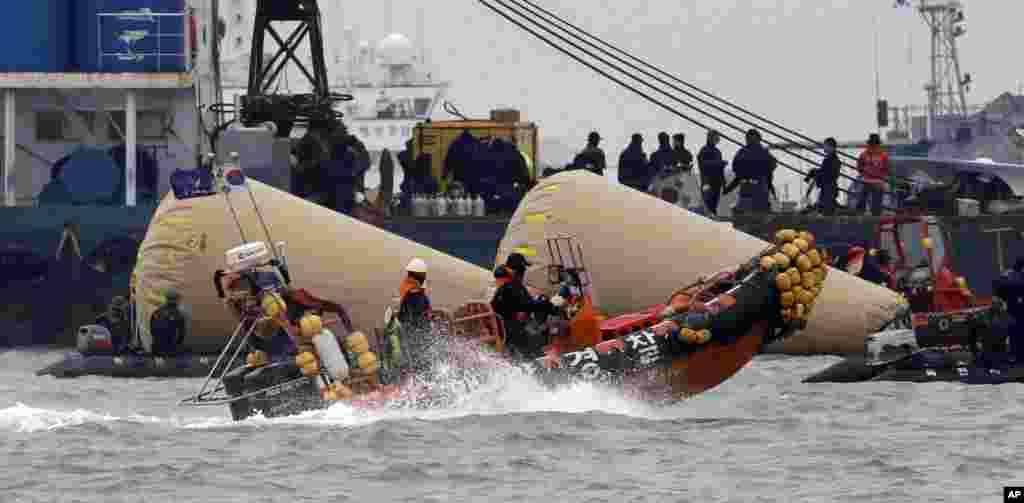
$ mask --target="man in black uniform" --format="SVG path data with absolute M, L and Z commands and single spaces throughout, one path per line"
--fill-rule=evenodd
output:
M 588 170 L 600 176 L 604 176 L 604 171 L 606 167 L 606 158 L 603 150 L 598 147 L 599 143 L 602 139 L 598 133 L 595 131 L 589 134 L 586 148 L 575 157 L 573 164 Z
M 169 289 L 166 293 L 166 303 L 153 314 L 150 323 L 152 339 L 152 354 L 159 356 L 172 356 L 177 355 L 184 341 L 186 333 L 186 318 L 180 309 L 178 292 Z
M 511 278 L 497 289 L 491 304 L 495 312 L 501 316 L 505 326 L 507 346 L 514 356 L 528 358 L 541 356 L 542 350 L 546 342 L 540 321 L 535 318 L 558 314 L 558 309 L 546 299 L 533 299 L 524 283 L 525 270 L 531 265 L 520 253 L 513 253 L 507 258 L 504 268 L 510 272 Z M 499 268 L 495 276 L 506 273 Z
M 740 188 L 741 204 L 748 212 L 771 213 L 771 203 L 770 196 L 776 196 L 773 184 L 774 171 L 778 160 L 761 144 L 761 134 L 755 129 L 750 129 L 746 135 L 746 145 L 738 151 L 733 161 L 733 167 L 735 174 L 735 178 L 724 191 L 725 195 L 729 193 L 742 183 L 744 187 Z
M 707 134 L 707 144 L 698 152 L 698 161 L 701 178 L 702 192 L 704 196 L 706 206 L 712 215 L 717 215 L 718 206 L 722 190 L 725 185 L 725 178 L 724 171 L 727 163 L 717 145 L 720 139 L 719 133 L 711 129 Z
M 836 200 L 838 193 L 838 179 L 840 175 L 842 165 L 837 153 L 837 141 L 830 137 L 824 141 L 825 155 L 819 168 L 812 169 L 806 176 L 804 181 L 808 182 L 813 180 L 819 189 L 817 208 L 822 214 L 830 216 L 834 214 L 836 209 Z
M 1009 323 L 1005 330 L 1008 334 L 1010 352 L 1016 359 L 1018 363 L 1024 362 L 1024 333 L 1019 324 L 1020 320 L 1024 320 L 1024 259 L 1017 259 L 1013 269 L 994 281 L 994 296 L 1005 304 Z
M 678 133 L 672 136 L 672 145 L 674 157 L 674 165 L 680 170 L 684 172 L 691 172 L 693 165 L 693 155 L 685 146 L 685 135 L 681 133 Z

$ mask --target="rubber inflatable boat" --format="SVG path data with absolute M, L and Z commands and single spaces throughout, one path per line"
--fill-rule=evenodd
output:
M 1024 382 L 1024 363 L 1006 350 L 1007 322 L 999 306 L 986 306 L 977 308 L 941 313 L 903 313 L 880 331 L 867 338 L 864 354 L 847 358 L 824 370 L 805 379 L 804 383 L 844 383 L 876 381 L 915 382 L 959 382 L 967 384 L 998 384 L 1010 382 Z
M 85 376 L 100 376 L 130 378 L 140 378 L 157 377 L 192 378 L 203 377 L 215 370 L 214 365 L 217 355 L 187 353 L 163 356 L 124 351 L 116 351 L 109 330 L 101 325 L 87 325 L 79 328 L 78 334 L 77 351 L 67 353 L 63 359 L 36 372 L 37 376 L 49 375 L 60 378 L 71 378 Z
M 436 310 L 426 325 L 400 328 L 395 334 L 391 308 L 372 338 L 336 323 L 329 330 L 320 314 L 288 308 L 286 287 L 250 288 L 239 293 L 249 297 L 238 327 L 219 358 L 229 362 L 248 349 L 245 363 L 209 376 L 197 393 L 179 402 L 188 406 L 227 406 L 236 421 L 260 414 L 266 417 L 286 416 L 343 403 L 367 409 L 397 404 L 432 407 L 453 399 L 450 388 L 423 377 L 433 371 L 411 371 L 395 367 L 394 347 L 406 348 L 409 340 L 430 339 L 413 346 L 442 348 L 435 356 L 464 376 L 489 371 L 496 365 L 521 366 L 552 387 L 579 381 L 598 381 L 639 399 L 663 401 L 679 400 L 706 391 L 731 377 L 751 360 L 765 343 L 787 336 L 805 327 L 827 274 L 827 258 L 818 254 L 812 234 L 780 231 L 776 242 L 745 263 L 700 280 L 673 293 L 667 302 L 638 313 L 602 321 L 595 315 L 589 292 L 589 277 L 579 252 L 557 264 L 553 263 L 564 256 L 553 251 L 549 278 L 577 277 L 580 294 L 567 300 L 565 316 L 546 320 L 544 356 L 514 359 L 503 354 L 468 356 L 462 351 L 495 334 L 498 341 L 504 340 L 503 323 L 486 302 L 470 302 L 453 311 Z M 252 349 L 251 340 L 259 337 L 260 325 L 288 327 L 300 351 L 293 358 L 271 363 L 264 352 Z

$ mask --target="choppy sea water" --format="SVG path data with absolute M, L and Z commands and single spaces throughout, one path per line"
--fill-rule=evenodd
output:
M 1002 501 L 1002 486 L 1024 483 L 1024 385 L 969 387 L 958 384 L 801 384 L 799 379 L 838 360 L 832 357 L 760 357 L 724 385 L 681 404 L 661 408 L 627 400 L 592 385 L 549 391 L 517 372 L 502 371 L 451 408 L 425 411 L 401 410 L 357 411 L 343 405 L 290 418 L 232 422 L 224 409 L 179 408 L 175 402 L 195 390 L 200 380 L 121 380 L 95 377 L 66 380 L 34 376 L 33 371 L 61 357 L 59 352 L 8 351 L 0 354 L 0 500 L 7 502 L 201 502 L 322 501 L 339 502 L 470 501 L 579 502 L 764 501 L 977 502 Z

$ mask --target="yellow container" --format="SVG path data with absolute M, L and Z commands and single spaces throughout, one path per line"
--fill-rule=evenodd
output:
M 515 138 L 518 143 L 518 147 L 528 160 L 531 180 L 537 180 L 537 147 L 539 142 L 537 126 L 533 123 L 525 122 L 500 122 L 488 120 L 456 120 L 454 121 L 445 121 L 423 122 L 415 126 L 413 137 L 413 157 L 417 157 L 422 153 L 431 154 L 431 173 L 440 182 L 442 190 L 446 190 L 448 181 L 444 176 L 444 166 L 449 147 L 464 130 L 468 130 L 475 138 L 495 137 L 510 141 Z

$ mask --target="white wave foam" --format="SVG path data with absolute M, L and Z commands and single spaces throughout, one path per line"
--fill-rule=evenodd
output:
M 439 421 L 470 416 L 493 416 L 511 414 L 551 412 L 573 414 L 594 412 L 652 419 L 663 419 L 670 410 L 658 409 L 644 402 L 627 398 L 615 390 L 605 388 L 597 384 L 581 383 L 554 389 L 548 388 L 519 368 L 506 367 L 494 370 L 476 379 L 440 379 L 453 393 L 468 387 L 451 406 L 426 409 L 397 405 L 374 410 L 360 408 L 341 403 L 336 404 L 327 409 L 307 412 L 292 416 L 276 418 L 253 417 L 241 422 L 234 422 L 227 419 L 208 419 L 185 425 L 191 430 L 240 426 L 311 425 L 358 427 L 382 421 L 411 420 Z
M 116 421 L 117 417 L 82 409 L 68 411 L 34 408 L 21 403 L 0 410 L 0 429 L 24 433 L 28 433 L 40 431 L 50 431 L 66 427 L 82 425 L 88 423 L 96 423 Z

